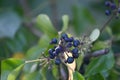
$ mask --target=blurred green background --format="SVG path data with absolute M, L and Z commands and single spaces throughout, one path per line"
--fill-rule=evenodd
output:
M 45 31 L 37 27 L 36 22 L 36 17 L 40 14 L 45 14 L 49 16 L 56 30 L 59 31 L 62 29 L 62 17 L 65 13 L 66 14 L 68 15 L 70 19 L 67 32 L 78 37 L 84 34 L 88 34 L 95 28 L 101 28 L 108 19 L 110 17 L 105 15 L 105 11 L 106 7 L 104 5 L 105 0 L 0 0 L 0 60 L 4 60 L 8 58 L 23 59 L 29 60 L 38 58 L 39 54 L 44 51 L 44 50 L 48 44 L 51 38 L 46 33 L 45 35 Z M 119 80 L 120 74 L 120 23 L 120 19 L 115 19 L 115 17 L 112 21 L 100 36 L 99 40 L 95 43 L 102 41 L 96 46 L 102 46 L 108 41 L 112 40 L 112 49 L 115 56 L 115 64 L 113 69 L 109 71 L 109 76 L 106 75 L 108 80 Z M 21 70 L 22 77 L 18 77 L 18 80 L 45 80 L 43 75 L 39 75 L 37 71 L 35 72 L 29 72 L 33 64 L 29 64 L 28 66 L 27 64 L 22 72 Z M 19 63 L 14 64 L 10 63 L 6 65 L 8 68 L 3 69 L 7 71 L 2 74 L 3 77 L 2 80 L 6 80 L 6 77 L 11 70 L 12 70 L 22 62 L 18 61 Z M 56 78 L 51 74 L 47 76 L 47 80 L 51 75 L 51 79 L 48 80 L 56 80 Z M 9 68 L 9 67 L 9 65 L 13 65 L 13 66 Z M 48 74 L 52 72 L 48 71 L 47 74 Z M 96 48 L 97 49 L 93 49 L 93 51 L 98 49 Z M 23 75 L 22 73 L 23 71 L 24 73 Z M 53 74 L 56 75 L 54 72 Z M 43 72 L 45 71 L 44 69 Z

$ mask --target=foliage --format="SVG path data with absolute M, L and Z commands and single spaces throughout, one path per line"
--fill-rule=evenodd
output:
M 119 19 L 117 19 L 117 20 L 113 18 L 111 24 L 107 25 L 105 25 L 104 31 L 101 31 L 102 24 L 104 27 L 104 21 L 106 21 L 112 15 L 108 16 L 103 15 L 105 9 L 103 1 L 88 1 L 84 2 L 84 1 L 79 2 L 79 1 L 75 4 L 71 6 L 70 4 L 74 2 L 69 1 L 68 4 L 62 4 L 62 1 L 55 1 L 60 5 L 55 6 L 53 3 L 52 0 L 51 1 L 37 0 L 33 1 L 29 0 L 30 1 L 24 0 L 19 0 L 19 4 L 17 1 L 13 0 L 10 1 L 2 0 L 0 2 L 1 9 L 0 10 L 0 50 L 1 70 L 1 80 L 65 80 L 69 78 L 73 78 L 73 80 L 119 80 L 120 78 L 120 62 L 119 58 L 120 48 L 120 26 Z M 69 64 L 67 63 L 62 62 L 62 64 L 57 65 L 54 63 L 54 59 L 49 59 L 48 49 L 52 48 L 55 46 L 49 44 L 52 38 L 60 38 L 60 37 L 62 33 L 66 33 L 69 35 L 67 36 L 72 36 L 76 38 L 77 39 L 86 41 L 87 45 L 80 46 L 80 49 L 79 54 L 80 52 L 79 58 L 75 59 L 74 63 Z M 104 54 L 97 56 L 90 56 L 97 51 L 98 53 L 101 49 L 102 50 Z M 48 4 L 53 5 L 58 8 L 57 12 L 61 15 L 54 15 L 57 14 L 52 7 L 48 6 Z M 62 10 L 63 9 L 64 13 L 67 13 L 68 15 L 61 14 L 59 10 L 59 6 Z M 65 10 L 68 8 L 63 6 L 70 6 L 70 7 L 70 12 Z M 106 54 L 105 50 L 107 47 L 110 51 Z M 71 52 L 69 54 L 64 56 L 71 56 Z M 86 55 L 88 60 L 89 61 L 85 61 Z M 84 36 L 87 36 L 87 38 L 83 40 Z M 118 2 L 116 0 L 116 4 L 119 4 Z M 40 14 L 41 12 L 47 14 Z M 77 5 L 78 2 L 81 5 Z M 39 4 L 40 2 L 40 6 L 39 8 Z M 51 7 L 51 11 L 50 13 L 50 9 Z M 60 16 L 60 19 L 59 18 L 58 16 Z M 89 44 L 87 44 L 88 41 Z M 119 13 L 118 16 L 120 15 Z M 62 21 L 62 26 L 61 24 Z M 80 71 L 82 70 L 83 72 Z

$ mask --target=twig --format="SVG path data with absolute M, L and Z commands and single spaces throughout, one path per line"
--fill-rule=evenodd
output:
M 46 60 L 47 59 L 35 59 L 37 60 L 33 60 L 25 61 L 25 63 L 27 63 L 38 62 Z
M 100 32 L 102 32 L 112 20 L 114 18 L 115 14 L 111 14 L 113 15 L 108 19 L 100 30 Z
M 38 37 L 40 37 L 41 36 L 41 32 L 35 28 L 32 26 L 34 26 L 34 22 L 32 22 L 32 18 L 29 13 L 30 13 L 31 10 L 30 10 L 27 0 L 19 0 L 22 8 L 23 8 L 24 14 L 25 17 L 29 18 L 29 22 L 25 22 L 24 24 L 26 28 L 27 27 L 32 33 Z
M 57 28 L 58 24 L 58 18 L 57 7 L 56 2 L 57 4 L 57 0 L 50 0 L 50 2 L 49 0 L 50 4 L 52 15 L 53 22 L 56 28 Z
M 110 51 L 109 50 L 108 48 L 104 49 L 101 50 L 97 51 L 96 51 L 90 54 L 85 55 L 84 59 L 85 58 L 88 58 L 101 56 L 106 54 Z
M 22 8 L 23 8 L 23 9 L 25 16 L 29 17 L 30 19 L 30 15 L 29 14 L 31 10 L 30 9 L 28 5 L 28 4 L 27 0 L 19 0 Z
M 82 74 L 84 74 L 85 70 L 84 67 L 85 63 L 86 65 L 89 64 L 90 60 L 90 58 L 95 57 L 101 56 L 106 54 L 110 51 L 109 50 L 108 48 L 100 50 L 99 50 L 89 54 L 86 54 L 83 60 L 83 64 L 82 62 L 80 69 L 79 67 L 79 72 Z
M 96 57 L 107 54 L 109 51 L 109 49 L 107 48 L 105 49 L 99 50 L 94 52 L 91 54 L 84 55 L 86 56 L 83 58 L 87 58 Z

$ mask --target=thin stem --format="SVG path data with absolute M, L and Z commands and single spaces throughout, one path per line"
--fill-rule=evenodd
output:
M 112 20 L 114 18 L 115 14 L 113 14 L 105 23 L 101 29 L 100 28 L 100 32 L 102 32 Z
M 33 60 L 25 61 L 25 63 L 29 63 L 36 62 L 44 61 L 46 59 L 35 59 L 37 60 Z

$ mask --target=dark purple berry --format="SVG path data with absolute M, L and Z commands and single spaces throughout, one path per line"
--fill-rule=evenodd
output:
M 79 56 L 78 52 L 77 54 L 76 52 L 74 55 L 73 53 L 73 58 L 78 58 Z
M 76 47 L 78 47 L 79 44 L 80 46 L 80 44 L 79 40 L 74 40 L 73 42 L 73 46 Z
M 54 49 L 50 49 L 48 50 L 49 54 L 53 54 Z
M 69 36 L 65 33 L 61 35 L 63 39 Z
M 58 57 L 55 61 L 55 64 L 58 65 L 62 62 L 61 61 Z
M 61 46 L 57 46 L 55 49 L 56 53 L 59 53 L 63 51 L 61 50 L 63 50 Z
M 74 48 L 75 47 L 78 47 L 78 44 L 77 43 L 73 43 Z
M 48 56 L 52 59 L 56 58 L 55 57 L 55 55 L 51 54 Z
M 55 51 L 54 50 L 53 55 L 57 56 L 59 53 Z
M 54 46 L 54 50 L 56 47 L 58 46 Z
M 57 44 L 57 39 L 55 38 L 53 38 L 50 43 L 51 44 Z
M 73 57 L 68 57 L 67 60 L 68 63 L 73 63 L 74 59 Z
M 118 13 L 120 13 L 120 8 L 118 8 Z
M 74 48 L 72 51 L 73 54 L 77 54 L 78 52 L 78 48 Z
M 106 10 L 105 13 L 108 17 L 111 13 L 111 11 L 110 10 Z
M 69 42 L 71 42 L 75 39 L 72 37 L 71 37 L 69 38 Z
M 71 40 L 67 37 L 66 37 L 63 39 L 67 42 L 69 42 Z
M 105 6 L 109 7 L 111 3 L 110 1 L 106 1 L 105 4 Z
M 70 48 L 71 46 L 72 48 L 72 43 L 70 42 L 68 42 L 66 47 Z
M 116 9 L 116 5 L 113 3 L 112 2 L 110 6 L 112 10 Z

